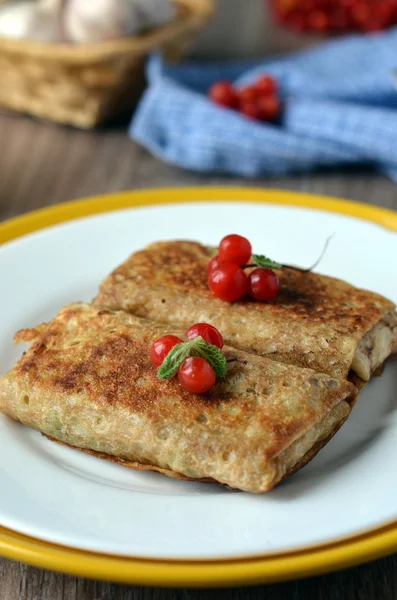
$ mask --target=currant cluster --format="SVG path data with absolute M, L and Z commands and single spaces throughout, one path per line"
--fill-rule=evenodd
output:
M 279 279 L 275 272 L 268 268 L 254 268 L 247 277 L 243 267 L 247 268 L 252 254 L 251 242 L 238 234 L 232 234 L 222 238 L 218 251 L 218 255 L 207 264 L 208 286 L 215 296 L 222 300 L 231 302 L 243 297 L 246 293 L 253 298 L 260 301 L 265 301 L 273 299 L 279 290 Z
M 186 391 L 197 394 L 203 394 L 213 387 L 216 380 L 216 376 L 213 368 L 204 358 L 197 356 L 190 356 L 183 361 L 179 367 L 177 373 L 179 381 Z M 150 350 L 150 358 L 152 363 L 157 367 L 161 366 L 173 347 L 185 341 L 174 335 L 165 335 L 155 340 L 152 344 Z M 185 337 L 190 340 L 200 336 L 206 342 L 220 349 L 223 347 L 224 343 L 221 333 L 214 327 L 205 323 L 198 323 L 191 326 L 185 333 Z
M 208 94 L 212 101 L 224 107 L 236 110 L 248 117 L 255 120 L 260 120 L 270 122 L 274 121 L 281 115 L 281 103 L 277 94 L 278 88 L 277 81 L 272 77 L 268 75 L 263 75 L 252 85 L 239 89 L 235 89 L 232 84 L 226 81 L 220 81 L 213 84 L 209 90 Z
M 350 31 L 375 32 L 383 30 L 397 23 L 397 0 L 272 0 L 274 13 L 278 22 L 300 32 L 309 32 L 324 33 L 328 32 L 343 33 Z

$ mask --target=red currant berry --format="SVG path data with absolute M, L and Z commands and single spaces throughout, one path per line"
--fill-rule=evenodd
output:
M 218 256 L 221 261 L 235 263 L 239 265 L 247 264 L 250 259 L 252 252 L 252 246 L 248 239 L 236 234 L 231 234 L 224 237 L 221 241 L 219 247 L 219 252 Z
M 320 2 L 318 1 L 320 0 L 300 0 L 299 4 L 299 8 L 305 11 L 305 12 L 314 10 L 319 7 Z
M 334 11 L 330 18 L 330 25 L 331 29 L 339 33 L 347 32 L 349 28 L 349 18 L 345 9 L 341 8 Z
M 274 298 L 278 292 L 279 288 L 279 278 L 271 269 L 263 268 L 258 268 L 251 272 L 248 278 L 248 293 L 255 299 L 261 301 L 270 300 Z
M 208 275 L 214 270 L 220 266 L 223 261 L 220 260 L 218 255 L 209 262 L 206 268 L 207 273 Z
M 251 119 L 256 120 L 260 120 L 261 118 L 260 110 L 259 109 L 256 100 L 255 102 L 251 101 L 244 101 L 240 103 L 239 108 L 240 112 L 245 116 Z
M 268 75 L 263 75 L 256 81 L 255 86 L 257 91 L 262 95 L 269 96 L 273 95 L 277 92 L 278 86 L 277 81 L 272 77 Z
M 193 356 L 185 359 L 180 366 L 178 370 L 178 378 L 184 389 L 193 394 L 203 394 L 214 386 L 216 379 L 215 372 L 209 363 L 204 358 Z
M 262 119 L 270 122 L 276 120 L 279 116 L 281 112 L 281 104 L 279 99 L 275 96 L 264 96 L 258 100 L 258 107 L 260 111 Z
M 247 285 L 247 278 L 243 270 L 236 263 L 225 262 L 217 269 L 211 272 L 208 279 L 208 284 L 211 291 L 221 300 L 230 302 L 236 300 L 245 294 Z
M 234 108 L 237 106 L 238 100 L 236 92 L 233 87 L 229 82 L 225 81 L 219 81 L 211 86 L 208 93 L 210 98 L 219 105 L 230 108 Z
M 352 18 L 355 25 L 361 29 L 365 27 L 369 23 L 370 23 L 373 17 L 371 9 L 368 4 L 363 2 L 359 2 L 353 5 L 350 12 Z
M 151 361 L 156 367 L 160 367 L 168 354 L 173 347 L 178 344 L 184 342 L 180 338 L 174 335 L 166 335 L 157 339 L 151 344 L 150 351 L 150 357 Z
M 308 30 L 307 18 L 305 13 L 300 12 L 296 11 L 292 11 L 288 18 L 288 23 L 292 29 L 298 32 L 303 32 Z
M 308 15 L 308 22 L 309 28 L 313 31 L 320 33 L 326 32 L 329 28 L 330 24 L 328 16 L 325 11 L 320 10 L 316 10 Z
M 393 0 L 380 0 L 376 5 L 376 18 L 380 21 L 386 25 L 392 23 L 394 17 L 397 16 L 397 3 Z
M 198 323 L 193 325 L 186 331 L 185 335 L 187 339 L 191 340 L 199 336 L 200 336 L 208 343 L 216 346 L 221 349 L 224 344 L 223 338 L 220 332 L 216 328 L 209 324 L 205 323 Z
M 339 0 L 340 5 L 345 8 L 350 8 L 354 5 L 358 4 L 361 0 Z
M 241 89 L 237 91 L 238 97 L 238 101 L 241 108 L 241 105 L 247 102 L 248 103 L 255 102 L 258 96 L 258 93 L 255 87 L 251 86 L 247 86 L 247 87 Z
M 378 20 L 362 24 L 362 30 L 367 33 L 369 34 L 373 34 L 381 32 L 385 27 L 383 23 Z

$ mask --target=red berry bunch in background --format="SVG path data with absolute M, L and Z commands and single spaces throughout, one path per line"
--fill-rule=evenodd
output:
M 322 34 L 330 32 L 339 33 L 345 33 L 350 31 L 373 32 L 384 30 L 397 23 L 397 0 L 272 0 L 274 13 L 278 22 L 300 32 L 313 32 Z
M 212 101 L 221 106 L 238 111 L 247 117 L 256 120 L 272 122 L 278 119 L 281 113 L 281 102 L 278 96 L 278 85 L 276 80 L 270 75 L 264 74 L 256 80 L 253 84 L 240 89 L 235 89 L 230 82 L 224 81 L 220 81 L 213 84 L 209 90 L 208 94 Z
M 269 301 L 275 297 L 279 289 L 279 281 L 278 277 L 271 268 L 259 267 L 252 270 L 248 276 L 243 269 L 253 265 L 248 265 L 252 254 L 252 248 L 248 239 L 236 234 L 231 234 L 223 238 L 219 246 L 218 255 L 207 264 L 208 285 L 210 290 L 221 300 L 230 302 L 240 299 L 246 294 L 259 301 Z

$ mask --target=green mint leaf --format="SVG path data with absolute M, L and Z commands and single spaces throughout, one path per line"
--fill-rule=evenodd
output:
M 181 343 L 174 346 L 170 351 L 159 368 L 157 374 L 160 379 L 169 379 L 174 375 L 181 364 L 190 354 L 190 342 L 185 343 Z
M 252 257 L 253 261 L 257 266 L 271 269 L 276 270 L 282 269 L 282 265 L 273 261 L 269 258 L 263 255 L 255 255 L 255 253 Z
M 207 343 L 204 339 L 199 336 L 192 341 L 197 341 L 192 349 L 192 354 L 199 356 L 205 359 L 212 367 L 214 371 L 217 378 L 222 378 L 226 376 L 227 370 L 227 362 L 225 357 L 221 350 L 217 346 Z
M 198 356 L 206 360 L 213 368 L 217 378 L 222 378 L 226 376 L 227 370 L 227 361 L 221 350 L 215 346 L 206 342 L 202 337 L 198 336 L 192 340 L 178 344 L 172 348 L 164 360 L 157 372 L 159 379 L 168 379 L 172 377 L 185 359 L 190 356 Z

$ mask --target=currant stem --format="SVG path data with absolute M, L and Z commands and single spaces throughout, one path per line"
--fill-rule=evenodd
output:
M 311 267 L 307 268 L 302 268 L 295 266 L 280 263 L 282 268 L 293 270 L 300 272 L 305 273 L 311 272 L 320 262 L 324 256 L 327 249 L 330 241 L 334 236 L 336 234 L 331 234 L 326 240 L 322 251 L 319 257 Z M 255 268 L 259 266 L 255 264 L 249 264 L 240 266 L 242 269 Z
M 281 267 L 299 271 L 304 272 L 306 272 L 310 270 L 311 269 L 304 269 L 302 268 L 289 265 L 283 264 L 280 263 Z M 242 269 L 255 268 L 259 267 L 260 266 L 254 263 L 252 264 L 242 265 L 241 267 Z

